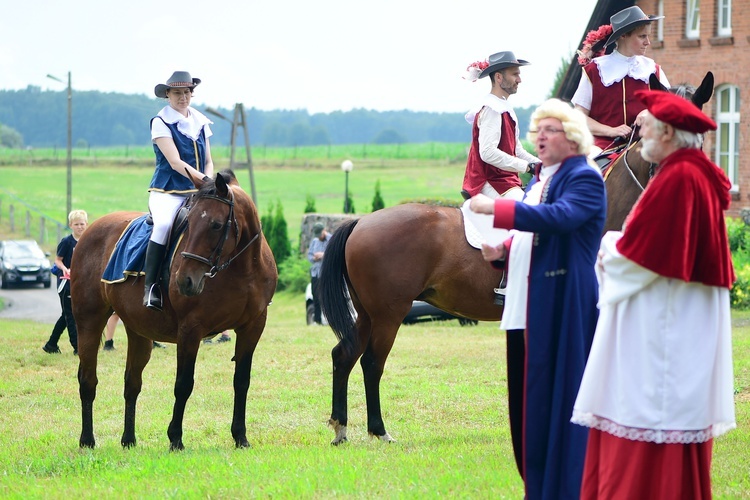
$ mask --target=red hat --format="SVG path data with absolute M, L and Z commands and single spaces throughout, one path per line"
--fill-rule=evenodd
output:
M 636 97 L 645 104 L 650 113 L 658 119 L 678 129 L 694 133 L 703 133 L 709 130 L 716 130 L 716 123 L 691 102 L 683 98 L 665 91 L 641 90 L 635 93 Z

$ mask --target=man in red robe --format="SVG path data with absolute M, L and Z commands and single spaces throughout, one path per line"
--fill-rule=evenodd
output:
M 716 124 L 689 101 L 670 93 L 646 90 L 635 93 L 647 108 L 641 129 L 643 158 L 658 164 L 657 171 L 625 222 L 624 233 L 608 232 L 603 238 L 597 266 L 600 285 L 600 313 L 594 340 L 571 421 L 590 428 L 581 499 L 626 499 L 635 498 L 686 499 L 711 499 L 710 470 L 713 438 L 735 427 L 731 341 L 730 289 L 735 279 L 723 213 L 730 205 L 730 183 L 724 172 L 701 152 L 702 133 L 716 129 Z

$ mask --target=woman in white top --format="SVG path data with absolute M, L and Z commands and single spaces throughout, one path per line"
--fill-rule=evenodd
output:
M 669 89 L 669 83 L 660 66 L 644 55 L 650 45 L 651 23 L 664 16 L 647 16 L 637 5 L 625 9 L 611 16 L 611 25 L 605 25 L 589 35 L 584 43 L 583 51 L 579 53 L 579 62 L 584 66 L 579 84 L 571 102 L 588 117 L 588 125 L 595 139 L 595 145 L 602 149 L 607 149 L 617 137 L 628 138 L 632 132 L 631 125 L 637 123 L 637 117 L 646 108 L 634 95 L 637 90 L 649 89 L 649 76 L 655 74 L 663 85 Z M 615 44 L 616 48 L 612 53 L 591 59 L 596 54 L 599 42 L 609 35 L 604 48 Z
M 202 81 L 183 71 L 175 71 L 165 84 L 158 84 L 154 90 L 157 97 L 166 98 L 168 103 L 151 121 L 151 133 L 156 160 L 156 167 L 149 189 L 149 207 L 153 220 L 153 229 L 147 249 L 144 268 L 145 278 L 144 305 L 156 311 L 162 311 L 162 297 L 157 278 L 166 250 L 166 245 L 175 215 L 191 192 L 196 191 L 196 186 L 213 176 L 213 164 L 210 151 L 209 137 L 213 134 L 209 126 L 212 122 L 204 115 L 190 106 L 193 90 Z

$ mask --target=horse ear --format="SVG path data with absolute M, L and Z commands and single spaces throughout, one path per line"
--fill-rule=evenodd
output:
M 649 85 L 651 90 L 664 91 L 668 91 L 668 88 L 663 85 L 660 81 L 658 77 L 653 73 L 649 76 Z
M 215 184 L 218 195 L 222 197 L 228 197 L 228 186 L 226 181 L 223 175 L 220 174 L 216 176 Z
M 699 109 L 711 98 L 714 88 L 714 76 L 712 72 L 708 71 L 700 85 L 696 90 L 691 100 Z

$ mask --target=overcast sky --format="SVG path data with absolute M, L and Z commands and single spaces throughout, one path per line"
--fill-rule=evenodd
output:
M 73 89 L 152 95 L 155 84 L 164 83 L 174 70 L 186 70 L 203 81 L 194 94 L 193 104 L 231 108 L 236 102 L 261 109 L 306 109 L 311 113 L 363 108 L 381 111 L 407 109 L 416 111 L 465 112 L 490 90 L 487 78 L 471 84 L 461 78 L 467 65 L 504 49 L 533 64 L 522 69 L 522 83 L 511 101 L 518 108 L 541 103 L 549 92 L 562 59 L 575 53 L 597 0 L 580 0 L 574 3 L 557 0 L 268 0 L 209 0 L 205 1 L 103 0 L 2 0 L 0 11 L 0 90 L 23 89 L 32 84 L 46 90 L 64 90 L 65 86 L 46 77 L 48 73 L 65 80 L 71 70 Z

